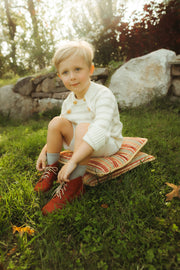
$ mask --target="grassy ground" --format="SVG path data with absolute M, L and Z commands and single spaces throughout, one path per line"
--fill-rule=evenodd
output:
M 180 122 L 178 104 L 171 104 L 167 99 L 156 101 L 150 105 L 137 109 L 121 111 L 121 119 L 124 125 L 124 136 L 132 136 L 145 137 L 149 140 L 143 151 L 155 156 L 156 160 L 138 167 L 116 179 L 93 188 L 87 187 L 87 191 L 81 200 L 75 202 L 59 212 L 46 217 L 41 216 L 41 209 L 51 196 L 51 192 L 43 196 L 35 193 L 33 188 L 39 176 L 35 169 L 35 162 L 41 148 L 45 142 L 48 119 L 41 116 L 23 123 L 10 121 L 1 117 L 0 134 L 0 247 L 0 269 L 13 270 L 61 270 L 74 269 L 83 270 L 110 269 L 136 270 L 145 269 L 151 270 L 166 269 L 180 269 L 180 199 L 176 198 L 167 203 L 164 196 L 172 190 L 164 182 L 180 184 L 180 172 L 179 168 L 180 160 L 179 152 L 180 146 Z M 12 225 L 19 226 L 29 226 L 35 232 L 31 236 L 32 230 L 21 235 L 17 232 L 13 233 Z

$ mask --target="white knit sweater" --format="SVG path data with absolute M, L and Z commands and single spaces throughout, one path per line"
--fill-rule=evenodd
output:
M 105 145 L 109 137 L 112 137 L 119 148 L 121 147 L 123 137 L 122 136 L 122 129 L 123 125 L 120 121 L 120 117 L 116 100 L 111 90 L 104 86 L 93 82 L 91 82 L 90 86 L 83 99 L 77 99 L 72 91 L 69 95 L 64 101 L 62 106 L 61 115 L 63 117 L 75 124 L 84 123 L 90 123 L 88 131 L 83 138 L 95 151 L 98 151 L 101 147 Z

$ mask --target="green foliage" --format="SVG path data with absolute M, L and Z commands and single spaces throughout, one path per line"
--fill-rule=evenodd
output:
M 100 13 L 97 19 L 96 12 L 89 12 L 91 20 L 94 24 L 90 27 L 88 22 L 89 18 L 85 14 L 83 22 L 81 16 L 77 19 L 81 22 L 78 25 L 78 35 L 84 37 L 84 32 L 88 33 L 87 37 L 94 45 L 96 49 L 95 59 L 95 63 L 103 65 L 107 65 L 112 60 L 120 60 L 129 59 L 143 55 L 162 48 L 172 50 L 179 54 L 180 33 L 179 30 L 179 1 L 175 0 L 171 0 L 160 3 L 155 2 L 157 1 L 152 1 L 148 4 L 144 5 L 143 13 L 135 12 L 132 15 L 133 22 L 131 23 L 123 21 L 123 16 L 126 9 L 122 6 L 118 6 L 118 9 L 111 8 L 111 16 L 107 17 Z M 105 6 L 103 10 L 106 15 L 105 9 L 109 7 L 108 3 L 111 2 L 113 8 L 114 1 L 97 1 L 97 6 L 96 10 L 101 7 L 102 3 Z M 88 9 L 92 7 L 90 6 L 85 8 Z M 76 20 L 73 25 L 77 24 Z M 96 30 L 96 26 L 98 26 L 98 30 Z
M 0 48 L 0 63 L 2 64 L 0 70 L 0 77 L 10 71 L 22 76 L 26 75 L 27 72 L 33 72 L 51 65 L 51 61 L 54 51 L 54 37 L 52 33 L 53 19 L 49 18 L 49 25 L 46 21 L 45 17 L 46 7 L 46 3 L 41 3 L 41 1 L 37 1 L 31 0 L 27 1 L 23 1 L 24 3 L 17 5 L 16 1 L 12 0 L 13 1 L 0 1 L 0 24 L 3 30 L 2 33 L 3 35 L 2 40 L 4 43 Z
M 129 59 L 146 54 L 151 52 L 162 48 L 172 50 L 179 54 L 180 52 L 179 48 L 180 48 L 179 14 L 180 3 L 178 0 L 172 0 L 159 4 L 152 0 L 149 4 L 145 4 L 144 7 L 143 14 L 138 14 L 141 15 L 141 20 L 139 21 L 137 12 L 134 18 L 134 26 L 130 29 L 124 28 L 126 29 L 119 28 L 119 30 L 117 26 L 117 31 L 121 32 L 119 45 L 124 55 Z
M 11 73 L 5 73 L 2 77 L 2 79 L 0 79 L 0 87 L 7 85 L 14 84 L 16 83 L 19 78 L 19 77 L 18 75 L 14 75 L 14 74 L 10 72 Z
M 160 100 L 156 100 L 147 106 L 143 106 L 139 108 L 121 111 L 121 119 L 124 125 L 124 136 L 132 136 L 147 137 L 149 141 L 142 150 L 155 156 L 156 160 L 151 163 L 144 164 L 112 181 L 100 185 L 93 188 L 87 186 L 85 195 L 80 199 L 69 205 L 64 209 L 45 217 L 41 215 L 41 208 L 52 197 L 52 190 L 46 194 L 37 194 L 32 190 L 39 176 L 35 169 L 35 163 L 39 153 L 46 140 L 46 132 L 48 120 L 41 116 L 36 120 L 32 119 L 23 123 L 11 121 L 0 126 L 0 229 L 0 253 L 1 263 L 5 269 L 18 270 L 48 270 L 71 269 L 75 270 L 114 269 L 132 270 L 137 269 L 154 269 L 158 270 L 165 269 L 180 269 L 180 200 L 176 197 L 170 202 L 165 202 L 165 194 L 171 191 L 165 184 L 166 181 L 179 184 L 180 175 L 178 154 L 180 149 L 179 130 L 179 105 L 172 103 L 167 98 Z M 13 234 L 12 225 L 21 226 L 29 226 L 35 230 L 34 236 L 24 233 L 21 237 L 18 232 Z
M 121 1 L 114 0 L 92 1 L 90 6 L 88 0 L 82 0 L 70 1 L 72 0 L 60 1 L 57 0 L 53 2 L 53 9 L 50 2 L 45 0 L 37 1 L 33 0 L 25 1 L 21 1 L 22 5 L 17 5 L 15 0 L 9 1 L 0 1 L 0 23 L 2 30 L 2 35 L 0 47 L 0 77 L 10 72 L 23 76 L 29 73 L 33 73 L 46 67 L 52 65 L 51 60 L 58 42 L 64 39 L 82 38 L 87 40 L 94 44 L 96 51 L 94 61 L 96 65 L 107 65 L 112 60 L 116 61 L 133 58 L 150 52 L 157 49 L 164 48 L 172 50 L 179 54 L 179 44 L 180 40 L 179 33 L 179 1 L 175 0 L 165 1 L 159 4 L 152 0 L 149 4 L 145 4 L 142 14 L 136 13 L 132 13 L 133 25 L 124 21 L 125 6 L 121 5 Z M 54 14 L 50 9 L 55 10 Z M 64 18 L 69 22 L 67 24 Z
M 118 61 L 121 57 L 121 53 L 119 49 L 118 41 L 117 37 L 120 33 L 117 33 L 117 25 L 121 23 L 122 18 L 124 14 L 125 8 L 116 1 L 110 0 L 98 1 L 100 0 L 94 1 L 92 5 L 89 5 L 87 0 L 82 3 L 80 0 L 82 8 L 81 16 L 72 16 L 73 26 L 79 38 L 85 38 L 93 44 L 95 48 L 95 57 L 94 61 L 96 65 L 106 65 L 112 60 Z M 73 6 L 72 11 L 73 15 L 79 13 L 78 6 Z

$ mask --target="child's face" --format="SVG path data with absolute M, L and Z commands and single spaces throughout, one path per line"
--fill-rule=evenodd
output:
M 93 65 L 90 69 L 83 57 L 77 55 L 73 55 L 60 63 L 58 71 L 61 79 L 66 88 L 71 91 L 77 96 L 75 97 L 79 99 L 83 98 L 89 87 L 90 83 L 90 75 L 92 75 L 93 71 Z

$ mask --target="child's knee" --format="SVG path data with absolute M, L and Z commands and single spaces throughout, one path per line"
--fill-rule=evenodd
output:
M 51 130 L 59 128 L 61 125 L 62 119 L 58 116 L 55 117 L 50 121 L 48 125 L 48 129 Z

